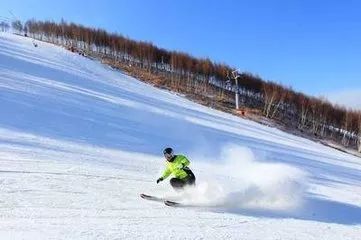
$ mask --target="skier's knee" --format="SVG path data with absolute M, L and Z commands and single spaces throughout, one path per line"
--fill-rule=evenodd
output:
M 175 189 L 182 189 L 184 185 L 184 182 L 179 179 L 175 178 L 172 178 L 170 181 L 171 186 Z

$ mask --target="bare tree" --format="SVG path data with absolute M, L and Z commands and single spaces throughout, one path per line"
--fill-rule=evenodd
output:
M 343 129 L 342 128 L 343 135 L 341 143 L 345 146 L 348 146 L 350 138 L 350 134 L 349 129 L 351 128 L 352 120 L 351 113 L 348 111 L 345 112 L 345 113 Z
M 310 99 L 305 96 L 302 93 L 298 98 L 298 105 L 300 106 L 299 121 L 298 128 L 301 129 L 305 129 L 306 127 L 309 114 L 310 108 Z
M 16 33 L 20 33 L 19 34 L 23 31 L 23 26 L 20 20 L 16 20 L 12 22 L 12 28 L 18 32 Z
M 284 103 L 283 102 L 287 94 L 287 93 L 281 85 L 269 82 L 268 82 L 263 85 L 264 98 L 264 103 L 263 114 L 268 118 L 274 118 L 279 109 L 280 105 Z

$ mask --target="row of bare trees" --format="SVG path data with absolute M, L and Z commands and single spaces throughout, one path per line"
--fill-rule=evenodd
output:
M 185 53 L 174 51 L 169 51 L 155 46 L 151 43 L 142 41 L 135 41 L 121 35 L 113 33 L 108 33 L 101 29 L 90 28 L 63 21 L 56 23 L 48 21 L 43 22 L 41 21 L 30 20 L 25 23 L 24 28 L 34 37 L 60 44 L 69 45 L 88 51 L 93 51 L 103 56 L 112 57 L 120 61 L 127 61 L 140 67 L 153 71 L 166 71 L 178 76 L 181 78 L 191 79 L 204 82 L 206 87 L 212 79 L 224 85 L 226 80 L 227 74 L 232 68 L 224 64 L 215 63 L 208 59 L 201 59 L 193 57 Z M 261 92 L 261 80 L 256 78 L 251 77 L 243 79 L 244 87 L 255 92 Z
M 232 93 L 237 91 L 233 78 L 229 77 L 233 68 L 225 64 L 216 63 L 207 58 L 196 58 L 186 53 L 166 50 L 158 47 L 149 42 L 136 41 L 115 33 L 109 33 L 102 29 L 91 28 L 72 23 L 68 23 L 63 20 L 59 23 L 48 21 L 29 20 L 24 25 L 19 22 L 15 22 L 11 25 L 16 31 L 25 32 L 35 38 L 61 45 L 70 46 L 89 54 L 119 62 L 147 71 L 152 74 L 166 76 L 166 85 L 177 91 L 196 94 L 213 99 L 226 101 L 234 103 Z M 361 152 L 360 138 L 361 134 L 361 113 L 332 104 L 325 99 L 312 97 L 296 92 L 290 88 L 271 82 L 265 81 L 260 78 L 249 73 L 239 73 L 238 78 L 240 85 L 241 100 L 244 107 L 256 108 L 262 110 L 264 116 L 281 121 L 287 125 L 322 138 L 331 138 L 347 146 L 358 147 Z
M 322 138 L 331 138 L 341 143 L 346 146 L 352 146 L 357 147 L 359 152 L 361 152 L 361 111 L 349 109 L 345 107 L 332 104 L 325 98 L 317 98 L 308 96 L 302 93 L 298 93 L 289 88 L 271 82 L 267 82 L 263 85 L 264 101 L 263 113 L 266 117 L 273 118 L 277 118 L 284 122 L 288 122 L 288 125 L 292 125 L 302 131 L 306 131 Z

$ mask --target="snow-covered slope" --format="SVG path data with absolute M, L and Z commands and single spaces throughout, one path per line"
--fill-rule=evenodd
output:
M 36 49 L 30 39 L 8 34 L 0 33 L 0 239 L 318 239 L 359 239 L 361 232 L 361 159 L 331 149 L 314 142 L 198 105 L 172 93 L 157 89 L 94 61 L 49 44 L 40 43 Z M 197 175 L 197 187 L 181 194 L 172 192 L 166 180 L 158 185 L 154 182 L 159 176 L 163 167 L 162 149 L 170 145 L 179 153 L 186 154 L 191 160 L 191 167 Z M 166 207 L 162 203 L 143 200 L 138 196 L 141 192 L 174 198 L 192 207 L 174 208 Z

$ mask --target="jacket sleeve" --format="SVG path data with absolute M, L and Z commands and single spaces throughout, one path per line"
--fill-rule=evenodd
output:
M 171 170 L 168 166 L 164 171 L 161 177 L 161 178 L 165 179 L 171 174 Z

